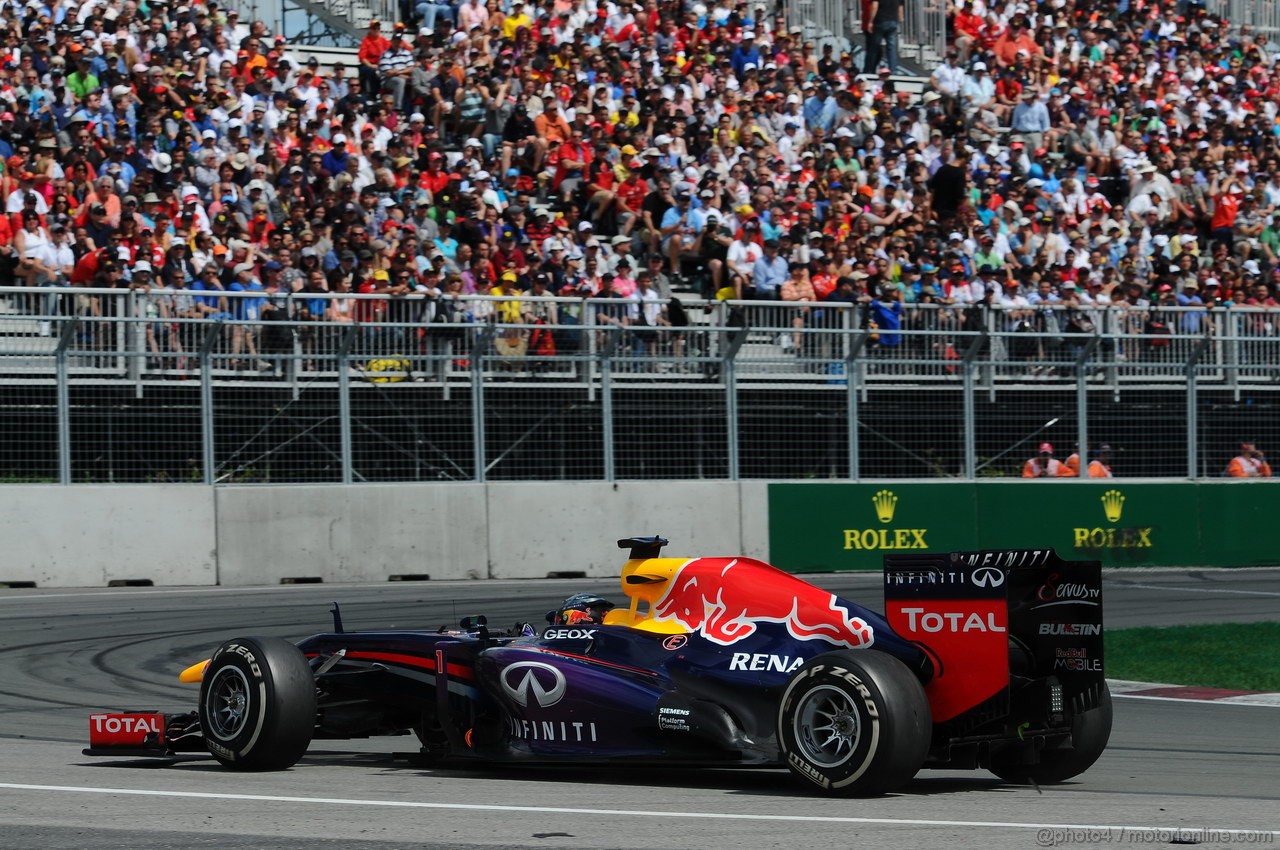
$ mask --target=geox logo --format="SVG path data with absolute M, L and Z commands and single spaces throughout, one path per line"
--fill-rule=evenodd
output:
M 1075 527 L 1073 531 L 1073 547 L 1077 549 L 1097 550 L 1106 549 L 1134 549 L 1149 548 L 1153 545 L 1151 539 L 1152 527 L 1106 528 L 1102 527 L 1090 528 Z M 1126 498 L 1121 491 L 1114 489 L 1105 491 L 1100 498 L 1107 523 L 1116 524 L 1121 519 Z
M 891 550 L 928 549 L 925 537 L 928 529 L 918 528 L 899 528 L 895 529 L 875 528 L 843 529 L 845 550 Z M 880 490 L 871 498 L 877 519 L 882 524 L 890 523 L 894 519 L 898 498 L 891 490 Z

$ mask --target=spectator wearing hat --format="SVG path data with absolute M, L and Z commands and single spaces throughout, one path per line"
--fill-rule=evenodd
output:
M 994 42 L 992 49 L 999 67 L 1003 69 L 1017 65 L 1021 57 L 1025 61 L 1029 61 L 1031 57 L 1043 55 L 1043 51 L 1028 28 L 1025 16 L 1019 13 L 1011 18 L 1007 27 Z
M 770 239 L 763 242 L 763 255 L 753 263 L 752 279 L 749 288 L 744 292 L 742 297 L 754 300 L 777 300 L 782 286 L 789 276 L 790 272 L 789 262 L 780 253 L 778 240 Z
M 381 21 L 375 19 L 370 21 L 367 31 L 361 41 L 357 51 L 357 58 L 359 62 L 359 79 L 364 90 L 371 94 L 376 94 L 379 90 L 378 65 L 383 54 L 390 47 L 390 40 L 383 35 Z
M 1064 463 L 1053 457 L 1054 451 L 1053 445 L 1048 442 L 1042 442 L 1039 446 L 1037 455 L 1029 459 L 1024 463 L 1021 477 L 1025 479 L 1032 478 L 1059 478 L 1074 477 L 1069 467 Z
M 947 49 L 943 62 L 932 72 L 930 79 L 934 91 L 943 97 L 948 105 L 953 104 L 958 104 L 963 93 L 968 77 L 964 69 L 958 63 L 958 50 L 953 47 Z
M 992 109 L 997 103 L 996 98 L 995 83 L 988 71 L 988 67 L 985 61 L 978 61 L 973 64 L 965 78 L 961 91 L 961 103 L 966 115 L 972 120 L 985 111 Z
M 668 208 L 662 217 L 658 232 L 661 237 L 663 254 L 667 257 L 673 277 L 680 279 L 682 275 L 682 260 L 696 258 L 696 244 L 707 223 L 704 214 L 700 209 L 693 206 L 693 198 L 689 192 L 682 191 L 674 196 L 674 205 Z
M 1241 441 L 1239 453 L 1229 463 L 1225 473 L 1227 477 L 1236 478 L 1272 478 L 1272 471 L 1263 451 L 1258 448 L 1256 441 L 1250 440 Z
M 1110 465 L 1112 452 L 1110 444 L 1099 444 L 1095 457 L 1089 463 L 1087 469 L 1087 477 L 1091 479 L 1108 479 L 1114 476 Z

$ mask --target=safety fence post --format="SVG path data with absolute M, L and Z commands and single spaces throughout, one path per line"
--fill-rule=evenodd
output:
M 1087 365 L 1100 343 L 1101 337 L 1096 334 L 1090 337 L 1076 358 L 1075 365 L 1076 375 L 1077 437 L 1077 450 L 1080 461 L 1080 478 L 1086 478 L 1089 454 L 1088 431 L 1088 378 Z
M 68 364 L 68 350 L 75 338 L 78 331 L 79 319 L 74 316 L 63 321 L 55 354 L 56 364 L 56 399 L 58 430 L 58 446 L 59 484 L 66 485 L 71 483 L 72 470 L 71 463 L 71 436 Z
M 744 323 L 743 327 L 724 330 L 725 338 L 721 374 L 724 382 L 727 423 L 728 427 L 727 440 L 727 476 L 729 480 L 738 480 L 740 475 L 740 459 L 739 418 L 736 369 L 736 358 L 742 345 L 750 333 L 750 328 Z
M 487 475 L 486 464 L 484 386 L 484 376 L 485 364 L 489 348 L 493 343 L 496 329 L 491 325 L 486 325 L 476 333 L 476 344 L 472 347 L 471 368 L 471 397 L 474 480 L 478 483 L 484 483 Z
M 616 479 L 613 401 L 613 358 L 618 347 L 620 328 L 615 325 L 604 325 L 603 343 L 599 351 L 601 385 L 602 447 L 604 481 L 612 482 Z
M 861 390 L 858 380 L 858 361 L 865 349 L 868 338 L 868 331 L 860 330 L 850 341 L 845 363 L 846 389 L 847 438 L 848 466 L 848 477 L 854 481 L 860 478 L 859 430 L 858 423 L 858 395 Z
M 214 483 L 216 463 L 211 360 L 212 354 L 225 327 L 221 321 L 216 321 L 207 328 L 202 339 L 199 354 L 201 381 L 200 385 L 202 438 L 202 482 L 208 486 Z
M 341 338 L 334 355 L 338 378 L 339 408 L 339 425 L 341 480 L 343 484 L 351 484 L 353 480 L 353 459 L 351 403 L 350 394 L 351 388 L 348 367 L 348 356 L 354 344 L 357 328 L 353 326 L 346 329 Z
M 975 371 L 977 358 L 989 341 L 989 334 L 984 326 L 973 339 L 962 355 L 961 366 L 963 373 L 963 432 L 964 477 L 969 480 L 975 479 L 977 471 L 975 395 Z
M 1186 400 L 1186 432 L 1188 477 L 1193 480 L 1198 479 L 1198 409 L 1197 388 L 1198 364 L 1211 341 L 1210 337 L 1202 336 L 1191 350 L 1184 367 L 1187 391 Z

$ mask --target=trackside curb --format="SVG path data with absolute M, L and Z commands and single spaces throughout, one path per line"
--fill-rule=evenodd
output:
M 1280 693 L 1203 687 L 1161 683 L 1153 683 L 1108 679 L 1108 685 L 1114 697 L 1138 699 L 1150 699 L 1166 701 L 1207 702 L 1280 708 Z

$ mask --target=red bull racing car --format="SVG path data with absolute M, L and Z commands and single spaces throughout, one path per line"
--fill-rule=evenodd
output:
M 200 684 L 198 709 L 187 713 L 93 714 L 87 755 L 160 755 L 206 751 L 229 769 L 284 770 L 300 760 L 312 740 L 417 733 L 423 757 L 442 761 L 616 763 L 785 767 L 828 794 L 875 794 L 899 788 L 923 768 L 985 768 L 1012 782 L 1056 783 L 1082 773 L 1100 756 L 1110 733 L 1112 708 L 1102 669 L 1102 600 L 1100 564 L 1064 562 L 1051 550 L 1012 550 L 886 557 L 884 617 L 758 560 L 730 557 L 662 558 L 662 537 L 619 540 L 631 552 L 620 579 L 630 605 L 616 608 L 598 597 L 570 599 L 540 632 L 527 625 L 499 634 L 477 616 L 440 630 L 347 632 L 335 605 L 333 631 L 294 644 L 275 638 L 235 638 L 179 677 Z

